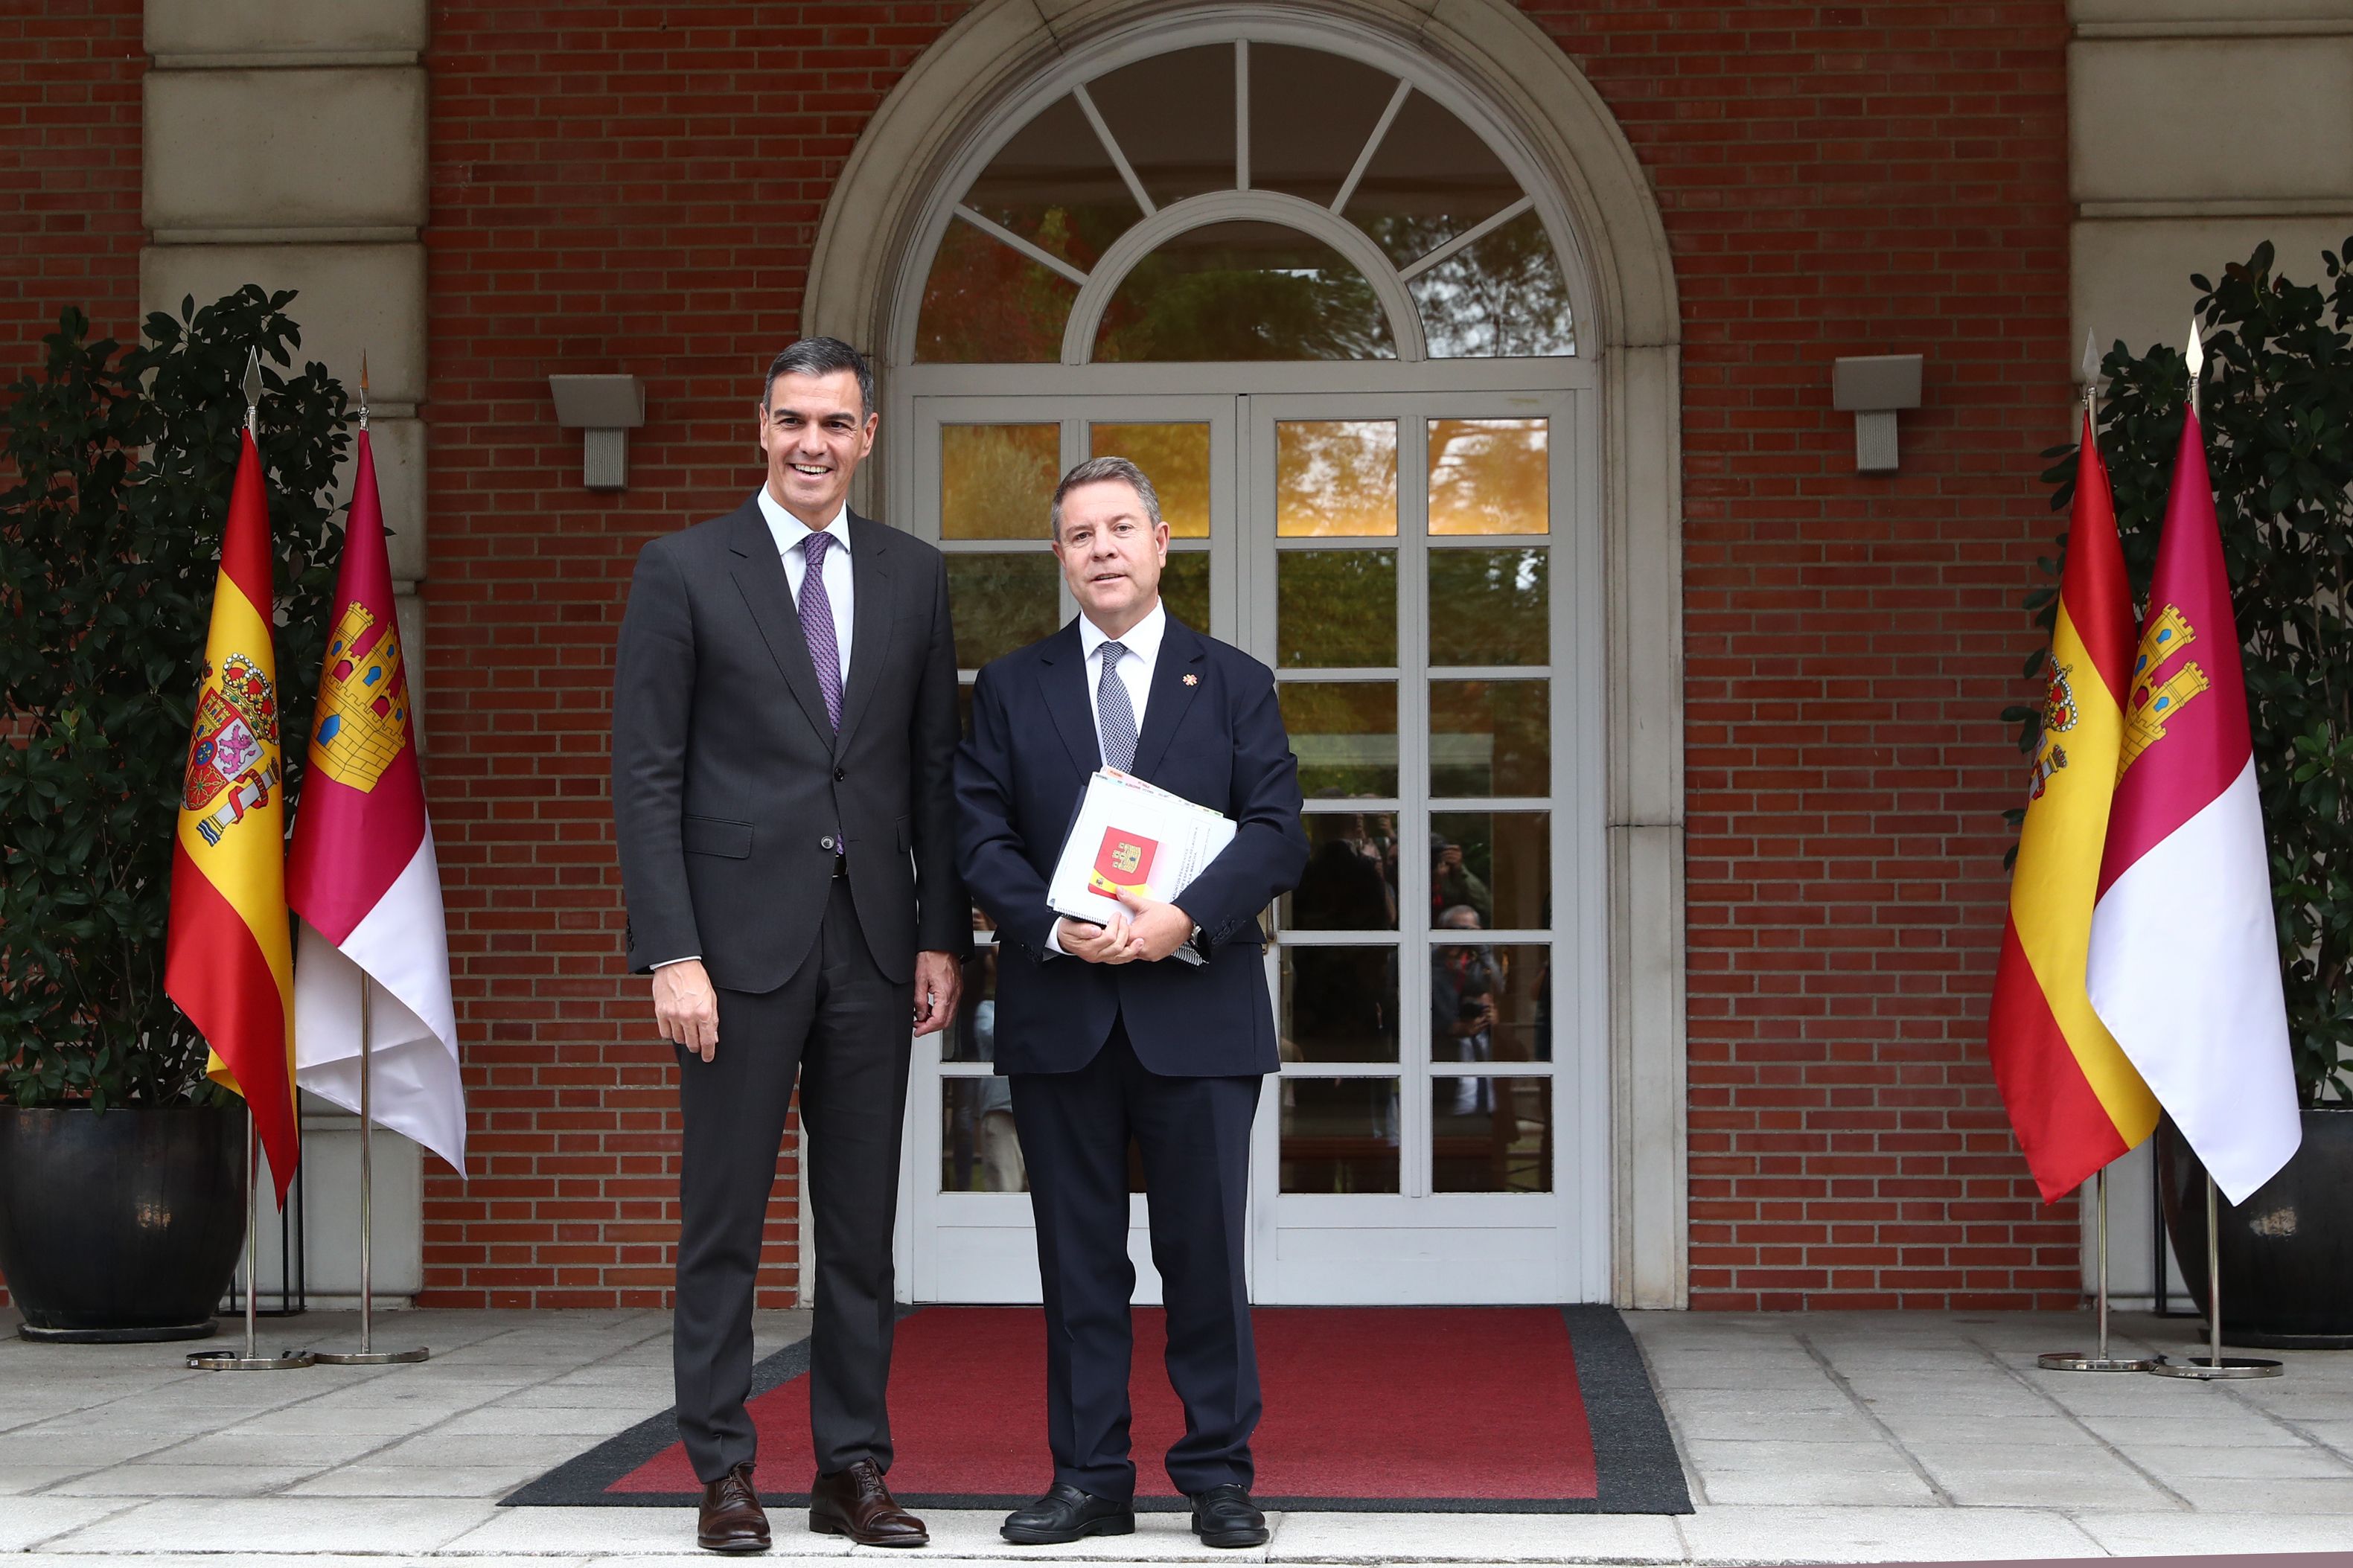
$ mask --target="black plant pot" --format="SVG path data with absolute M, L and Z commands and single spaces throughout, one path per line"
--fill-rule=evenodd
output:
M 2301 1147 L 2285 1166 L 2244 1203 L 2218 1208 L 2222 1338 L 2227 1343 L 2257 1348 L 2353 1349 L 2353 1108 L 2303 1110 Z M 2205 1170 L 2168 1117 L 2160 1122 L 2158 1145 L 2165 1224 L 2183 1276 L 2202 1313 L 2208 1300 Z
M 242 1106 L 31 1110 L 0 1105 L 0 1271 L 24 1319 L 18 1332 L 26 1339 L 89 1342 L 125 1342 L 206 1337 L 218 1328 L 212 1315 L 229 1286 L 245 1234 L 242 1167 L 245 1121 Z

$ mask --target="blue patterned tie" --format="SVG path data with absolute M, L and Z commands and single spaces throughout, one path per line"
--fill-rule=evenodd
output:
M 1119 641 L 1107 641 L 1101 646 L 1102 668 L 1098 695 L 1099 729 L 1103 763 L 1109 766 L 1124 772 L 1132 767 L 1137 741 L 1137 728 L 1129 694 L 1115 668 L 1126 651 Z
M 843 688 L 837 628 L 824 581 L 823 564 L 828 549 L 836 542 L 828 532 L 812 531 L 804 541 L 806 569 L 797 607 L 807 649 L 816 669 L 832 728 L 838 732 L 842 715 Z

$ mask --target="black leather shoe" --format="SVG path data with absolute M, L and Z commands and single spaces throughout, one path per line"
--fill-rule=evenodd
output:
M 1054 1544 L 1073 1542 L 1091 1535 L 1122 1535 L 1134 1532 L 1134 1513 L 1132 1504 L 1094 1497 L 1068 1483 L 1056 1482 L 1044 1497 L 1007 1517 L 1000 1532 L 1007 1541 L 1018 1544 Z
M 1189 1495 L 1192 1506 L 1191 1529 L 1206 1546 L 1224 1548 L 1251 1547 L 1264 1544 L 1271 1539 L 1264 1514 L 1251 1501 L 1246 1488 L 1239 1484 L 1227 1484 Z

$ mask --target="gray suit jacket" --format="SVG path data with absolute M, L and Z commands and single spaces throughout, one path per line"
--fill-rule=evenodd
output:
M 613 717 L 613 798 L 628 917 L 628 962 L 634 972 L 699 952 L 716 986 L 761 993 L 789 980 L 816 941 L 828 893 L 837 837 L 843 840 L 854 904 L 875 962 L 893 980 L 910 979 L 918 949 L 962 953 L 970 947 L 969 906 L 956 873 L 953 764 L 959 734 L 956 672 L 943 557 L 927 543 L 853 514 L 849 521 L 855 614 L 840 733 L 834 735 L 775 539 L 753 497 L 732 513 L 652 541 L 640 552 L 618 642 Z

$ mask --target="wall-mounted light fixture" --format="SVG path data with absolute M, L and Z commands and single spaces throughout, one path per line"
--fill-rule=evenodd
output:
M 627 431 L 644 425 L 645 403 L 642 384 L 628 374 L 551 374 L 548 378 L 559 426 L 583 431 L 583 484 L 591 490 L 619 490 L 627 485 Z
M 1855 413 L 1857 472 L 1893 472 L 1898 468 L 1897 410 L 1920 407 L 1924 357 L 1918 354 L 1843 357 L 1834 361 L 1833 390 L 1835 409 Z

